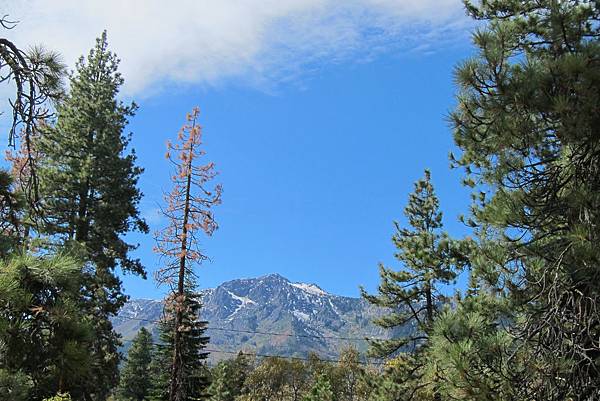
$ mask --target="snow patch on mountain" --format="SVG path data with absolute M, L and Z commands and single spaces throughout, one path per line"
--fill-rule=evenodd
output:
M 237 306 L 236 308 L 231 314 L 228 319 L 232 319 L 236 313 L 238 313 L 240 310 L 248 305 L 254 305 L 257 303 L 256 302 L 249 298 L 240 296 L 228 290 L 226 290 L 229 295 L 235 300 L 240 302 Z
M 129 307 L 124 310 L 120 315 L 130 319 L 136 319 L 148 309 L 149 305 L 158 304 L 162 304 L 162 301 L 158 300 L 146 299 L 140 299 L 129 302 Z
M 292 313 L 295 317 L 302 321 L 307 322 L 310 318 L 310 316 L 308 314 L 298 310 L 293 310 Z
M 291 283 L 291 285 L 302 290 L 302 291 L 315 295 L 323 296 L 326 295 L 330 295 L 317 286 L 313 284 L 299 283 Z

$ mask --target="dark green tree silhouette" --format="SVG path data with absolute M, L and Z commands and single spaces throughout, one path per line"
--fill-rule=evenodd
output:
M 90 377 L 90 398 L 104 400 L 117 380 L 119 356 L 117 350 L 119 339 L 109 319 L 116 314 L 127 298 L 123 293 L 120 280 L 114 272 L 119 266 L 123 271 L 146 276 L 139 260 L 130 258 L 129 253 L 136 247 L 124 240 L 123 236 L 132 231 L 148 232 L 147 226 L 139 215 L 138 204 L 141 197 L 136 181 L 143 170 L 135 165 L 136 155 L 128 150 L 130 135 L 123 134 L 127 120 L 136 110 L 135 104 L 127 106 L 116 100 L 123 79 L 117 70 L 118 60 L 108 49 L 105 31 L 85 59 L 80 59 L 70 80 L 70 92 L 57 109 L 58 118 L 55 126 L 50 126 L 43 132 L 37 145 L 44 157 L 39 160 L 40 191 L 44 225 L 41 232 L 53 240 L 57 246 L 68 246 L 86 262 L 90 273 L 84 287 L 81 308 L 89 313 L 94 332 L 92 373 Z
M 435 194 L 430 178 L 430 173 L 426 169 L 425 177 L 416 182 L 414 192 L 410 194 L 405 212 L 410 228 L 404 228 L 395 221 L 396 232 L 391 239 L 398 250 L 395 256 L 401 264 L 400 269 L 394 269 L 380 265 L 381 282 L 377 295 L 369 295 L 362 289 L 363 296 L 372 304 L 386 308 L 390 312 L 374 321 L 378 325 L 387 329 L 400 328 L 411 325 L 406 335 L 386 340 L 372 342 L 371 354 L 382 357 L 396 354 L 401 349 L 414 349 L 425 343 L 435 318 L 446 298 L 441 294 L 440 287 L 452 283 L 460 269 L 465 265 L 466 261 L 459 251 L 461 247 L 459 243 L 451 239 L 442 229 L 442 214 L 439 210 L 439 201 Z
M 132 344 L 127 354 L 127 358 L 120 373 L 120 381 L 117 393 L 119 397 L 126 400 L 143 401 L 149 394 L 153 379 L 150 370 L 150 365 L 152 358 L 153 345 L 151 332 L 142 327 L 133 339 Z
M 208 369 L 205 363 L 208 356 L 208 352 L 203 351 L 210 339 L 204 334 L 207 327 L 207 322 L 199 320 L 199 314 L 202 306 L 199 294 L 187 291 L 183 302 L 176 302 L 166 299 L 164 315 L 159 324 L 160 342 L 156 347 L 155 354 L 151 367 L 152 377 L 152 388 L 149 399 L 155 401 L 170 401 L 171 391 L 172 371 L 175 340 L 174 336 L 175 320 L 175 312 L 172 308 L 183 308 L 179 322 L 179 326 L 183 328 L 180 332 L 181 347 L 177 362 L 180 367 L 180 375 L 177 394 L 178 400 L 187 401 L 205 399 L 210 395 L 207 390 L 210 385 L 210 379 Z M 178 296 L 172 293 L 171 297 Z
M 0 373 L 7 388 L 0 391 L 17 392 L 21 393 L 27 387 L 27 399 L 36 401 L 65 390 L 80 399 L 88 387 L 93 358 L 90 348 L 93 340 L 92 333 L 92 325 L 85 313 L 78 308 L 82 281 L 81 265 L 72 258 L 60 255 L 56 256 L 48 255 L 40 256 L 15 254 L 6 260 L 0 260 L 0 354 Z M 15 378 L 6 384 L 6 377 Z

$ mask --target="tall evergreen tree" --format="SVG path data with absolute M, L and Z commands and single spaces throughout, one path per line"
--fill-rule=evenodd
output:
M 200 248 L 199 237 L 200 232 L 210 237 L 218 227 L 212 212 L 212 207 L 219 204 L 221 199 L 221 185 L 210 186 L 217 173 L 212 162 L 199 166 L 196 161 L 206 154 L 201 148 L 202 143 L 201 128 L 197 121 L 200 109 L 195 108 L 187 117 L 187 122 L 181 129 L 176 143 L 168 143 L 167 157 L 175 166 L 175 173 L 172 177 L 173 188 L 166 198 L 168 205 L 164 212 L 169 224 L 157 236 L 156 252 L 163 257 L 166 265 L 157 272 L 156 277 L 160 284 L 169 284 L 172 290 L 165 302 L 164 322 L 161 326 L 164 348 L 172 353 L 170 368 L 169 391 L 169 401 L 184 401 L 206 397 L 207 384 L 205 367 L 200 363 L 208 355 L 202 351 L 208 341 L 204 334 L 206 323 L 198 320 L 201 306 L 200 295 L 196 291 L 196 276 L 193 270 L 194 265 L 203 262 L 207 257 Z
M 150 376 L 150 364 L 152 360 L 152 353 L 153 347 L 152 336 L 150 332 L 142 327 L 133 339 L 132 344 L 128 352 L 126 361 L 120 373 L 120 381 L 117 393 L 122 400 L 144 401 L 149 394 L 153 378 Z
M 131 136 L 123 133 L 128 119 L 136 110 L 136 104 L 125 105 L 116 99 L 123 79 L 117 70 L 119 60 L 108 50 L 107 37 L 104 31 L 86 60 L 82 57 L 77 64 L 75 74 L 70 77 L 70 93 L 58 107 L 58 117 L 55 127 L 50 127 L 40 136 L 39 149 L 44 155 L 39 165 L 40 189 L 45 222 L 44 233 L 76 250 L 87 263 L 91 272 L 82 300 L 82 307 L 93 317 L 95 341 L 92 346 L 95 356 L 90 381 L 90 393 L 85 397 L 102 400 L 116 383 L 119 358 L 117 350 L 120 338 L 113 330 L 109 318 L 115 315 L 126 300 L 115 270 L 118 266 L 124 271 L 146 276 L 139 260 L 130 258 L 129 252 L 136 247 L 124 241 L 123 235 L 135 230 L 147 232 L 148 228 L 139 215 L 138 204 L 141 197 L 137 182 L 142 169 L 136 166 L 135 154 L 127 151 Z
M 396 390 L 404 394 L 406 400 L 439 400 L 440 395 L 425 376 L 426 353 L 430 336 L 441 309 L 448 301 L 441 291 L 441 286 L 453 283 L 458 273 L 468 263 L 466 255 L 468 251 L 470 241 L 454 241 L 442 229 L 442 214 L 439 210 L 439 202 L 431 182 L 430 172 L 426 169 L 425 177 L 416 182 L 414 192 L 409 195 L 409 200 L 405 212 L 410 228 L 403 228 L 396 222 L 396 232 L 392 239 L 398 251 L 395 256 L 402 264 L 399 271 L 380 265 L 381 282 L 378 295 L 369 295 L 362 289 L 362 294 L 370 303 L 387 309 L 390 312 L 375 320 L 375 324 L 387 329 L 397 329 L 401 333 L 388 340 L 371 341 L 370 354 L 379 357 L 394 357 L 392 381 L 398 383 Z M 389 385 L 389 381 L 383 381 L 382 384 Z
M 404 228 L 395 221 L 396 232 L 391 239 L 398 250 L 395 256 L 401 263 L 400 271 L 380 265 L 381 284 L 378 289 L 379 295 L 369 295 L 362 289 L 363 296 L 372 304 L 387 308 L 391 312 L 374 321 L 378 325 L 387 329 L 399 328 L 411 324 L 414 329 L 408 331 L 407 335 L 387 340 L 373 341 L 371 351 L 373 355 L 382 357 L 393 355 L 405 347 L 417 348 L 425 342 L 431 329 L 433 321 L 445 299 L 440 290 L 440 286 L 452 283 L 459 269 L 467 262 L 461 255 L 459 244 L 442 231 L 442 214 L 439 210 L 439 203 L 430 180 L 430 173 L 426 169 L 425 177 L 415 182 L 415 190 L 410 196 L 405 212 L 410 228 Z
M 597 112 L 600 108 L 600 4 L 594 1 L 558 0 L 465 2 L 472 18 L 487 22 L 473 37 L 478 54 L 458 67 L 456 75 L 459 86 L 459 105 L 453 114 L 455 142 L 462 152 L 455 162 L 466 169 L 466 183 L 476 188 L 476 200 L 470 222 L 478 231 L 479 245 L 473 259 L 475 288 L 497 296 L 507 296 L 512 304 L 500 321 L 512 322 L 509 332 L 521 349 L 530 350 L 530 374 L 512 385 L 514 389 L 522 390 L 521 399 L 565 400 L 591 400 L 600 398 L 600 248 L 600 128 Z

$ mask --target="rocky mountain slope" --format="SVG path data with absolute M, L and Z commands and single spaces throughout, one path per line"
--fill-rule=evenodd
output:
M 291 356 L 307 356 L 310 351 L 327 358 L 336 358 L 340 349 L 352 345 L 364 352 L 368 345 L 364 337 L 384 338 L 390 334 L 373 325 L 371 320 L 382 312 L 362 299 L 339 296 L 327 293 L 314 284 L 293 283 L 276 273 L 259 278 L 233 280 L 204 292 L 202 318 L 209 322 L 210 349 L 225 351 L 212 353 L 213 358 L 218 359 L 232 356 L 226 352 L 236 352 L 240 350 L 252 351 L 258 354 L 273 354 Z M 162 301 L 137 299 L 130 301 L 113 321 L 115 329 L 123 335 L 125 342 L 129 341 L 143 325 L 156 333 L 155 321 L 161 318 Z

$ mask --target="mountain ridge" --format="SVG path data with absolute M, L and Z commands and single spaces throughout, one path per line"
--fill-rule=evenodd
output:
M 229 354 L 241 351 L 288 356 L 305 357 L 311 352 L 327 358 L 336 357 L 343 348 L 352 346 L 363 352 L 367 350 L 369 344 L 364 338 L 385 338 L 399 333 L 381 329 L 371 322 L 384 311 L 371 305 L 365 299 L 330 294 L 314 283 L 292 282 L 279 274 L 274 273 L 260 277 L 236 279 L 225 282 L 215 288 L 202 290 L 203 307 L 200 318 L 209 322 L 208 334 L 211 338 L 209 348 L 220 351 L 222 355 L 213 355 L 213 359 L 221 359 Z M 113 320 L 114 329 L 122 335 L 125 342 L 129 341 L 142 326 L 147 328 L 157 336 L 156 324 L 162 313 L 162 300 L 135 299 L 128 302 Z

